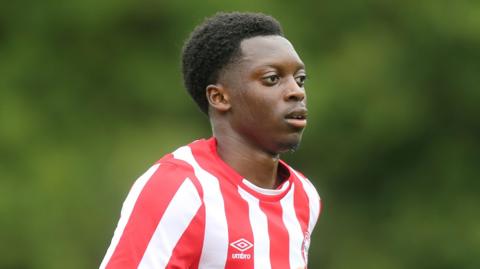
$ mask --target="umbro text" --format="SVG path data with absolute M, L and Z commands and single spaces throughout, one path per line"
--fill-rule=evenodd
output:
M 233 253 L 232 255 L 232 259 L 238 259 L 247 260 L 251 258 L 251 254 L 237 253 Z

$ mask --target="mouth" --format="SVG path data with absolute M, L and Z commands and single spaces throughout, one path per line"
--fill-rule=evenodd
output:
M 288 113 L 285 117 L 286 122 L 293 127 L 297 129 L 302 129 L 306 127 L 307 123 L 307 111 L 304 107 L 300 109 L 296 109 Z

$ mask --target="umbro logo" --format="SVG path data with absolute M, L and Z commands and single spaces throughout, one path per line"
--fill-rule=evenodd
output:
M 240 239 L 230 244 L 230 246 L 231 246 L 241 252 L 242 253 L 233 253 L 232 256 L 233 259 L 249 259 L 251 258 L 251 254 L 247 254 L 243 253 L 245 251 L 253 247 L 253 244 L 247 240 L 243 238 Z
M 254 245 L 247 240 L 242 238 L 238 240 L 230 244 L 230 245 L 238 250 L 243 252 L 253 247 L 253 246 Z

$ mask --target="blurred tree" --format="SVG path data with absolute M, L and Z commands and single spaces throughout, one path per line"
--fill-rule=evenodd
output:
M 479 89 L 480 51 L 480 3 L 473 1 L 350 1 L 292 1 L 193 2 L 143 0 L 139 1 L 40 1 L 12 1 L 2 4 L 0 11 L 0 157 L 0 267 L 6 269 L 75 268 L 96 268 L 104 255 L 119 215 L 121 203 L 134 179 L 163 154 L 194 139 L 210 136 L 208 123 L 183 90 L 179 64 L 181 45 L 194 25 L 217 11 L 243 10 L 269 13 L 279 19 L 307 65 L 310 79 L 307 84 L 310 119 L 302 147 L 296 154 L 284 156 L 292 165 L 301 169 L 315 182 L 324 200 L 324 209 L 310 249 L 310 268 L 426 268 L 480 268 L 480 216 L 476 207 L 479 203 L 480 123 Z

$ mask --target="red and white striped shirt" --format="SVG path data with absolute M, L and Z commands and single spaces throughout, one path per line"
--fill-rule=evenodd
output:
M 262 269 L 305 268 L 307 263 L 307 254 L 311 234 L 320 213 L 320 199 L 313 185 L 302 175 L 283 162 L 280 163 L 289 171 L 290 175 L 278 189 L 272 190 L 259 188 L 245 179 L 219 158 L 216 149 L 216 140 L 211 138 L 207 140 L 198 140 L 163 157 L 135 182 L 122 207 L 121 216 L 110 246 L 100 266 L 101 269 L 164 268 L 197 268 Z

